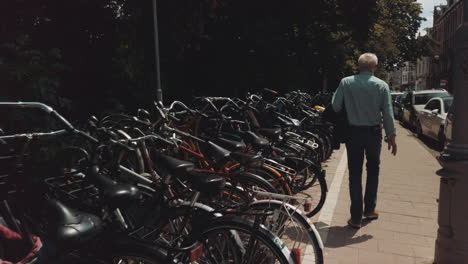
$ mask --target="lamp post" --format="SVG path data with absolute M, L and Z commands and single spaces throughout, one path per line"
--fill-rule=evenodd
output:
M 434 73 L 432 87 L 434 89 L 438 88 L 440 85 L 440 75 L 439 64 L 440 56 L 438 55 L 434 55 L 433 61 Z
M 153 13 L 154 35 L 155 58 L 156 78 L 156 95 L 157 101 L 162 102 L 163 98 L 162 90 L 161 86 L 160 69 L 160 63 L 159 42 L 158 22 L 157 9 L 157 0 L 152 0 Z
M 444 167 L 436 173 L 441 176 L 440 185 L 438 223 L 439 226 L 437 236 L 434 263 L 440 264 L 461 263 L 468 263 L 468 209 L 466 204 L 468 200 L 468 122 L 466 122 L 468 115 L 468 104 L 466 103 L 468 99 L 468 4 L 465 0 L 463 11 L 463 22 L 462 26 L 458 28 L 455 34 L 455 58 L 453 70 L 453 80 L 452 85 L 454 93 L 454 117 L 452 133 L 452 141 L 447 145 L 439 159 L 439 163 Z

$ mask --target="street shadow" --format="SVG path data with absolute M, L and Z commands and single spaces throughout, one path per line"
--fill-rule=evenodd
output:
M 406 125 L 403 125 L 400 121 L 400 125 L 401 125 L 405 128 L 408 135 L 413 137 L 421 143 L 427 148 L 431 150 L 436 153 L 443 151 L 443 147 L 438 141 L 433 139 L 426 136 L 420 137 L 418 137 L 417 133 Z
M 432 139 L 427 137 L 424 137 L 420 138 L 416 136 L 418 135 L 414 135 L 417 139 L 421 141 L 425 146 L 433 150 L 433 151 L 440 152 L 444 149 L 443 148 L 440 143 L 435 140 Z
M 328 232 L 327 239 L 324 245 L 327 248 L 338 248 L 360 243 L 364 242 L 373 238 L 373 235 L 365 234 L 356 236 L 356 234 L 359 234 L 359 229 L 352 228 L 347 225 L 341 226 L 328 226 L 324 223 L 318 222 L 315 224 L 320 233 Z M 371 221 L 363 220 L 362 227 L 366 226 Z

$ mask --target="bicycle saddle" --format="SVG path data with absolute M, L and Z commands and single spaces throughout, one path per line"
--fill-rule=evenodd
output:
M 255 146 L 264 147 L 269 145 L 269 141 L 266 139 L 257 135 L 254 133 L 250 131 L 248 131 L 243 134 L 243 138 L 247 141 L 251 143 Z
M 213 154 L 216 160 L 217 159 L 218 161 L 229 157 L 231 153 L 231 152 L 224 148 L 210 141 L 207 141 L 207 146 L 211 154 Z
M 167 169 L 171 172 L 177 174 L 183 174 L 194 169 L 194 164 L 190 162 L 181 160 L 162 154 L 158 154 L 156 157 L 156 161 L 162 166 Z
M 253 154 L 237 152 L 232 152 L 230 156 L 232 159 L 242 164 L 243 165 L 249 165 L 256 162 L 261 160 L 262 158 L 262 156 L 257 154 Z
M 278 137 L 281 133 L 282 132 L 281 128 L 260 128 L 257 130 L 261 135 L 269 137 L 274 138 Z
M 94 215 L 74 210 L 66 206 L 59 201 L 52 199 L 47 201 L 46 207 L 47 219 L 49 222 L 48 234 L 58 245 L 69 244 L 81 244 L 94 238 L 102 229 L 102 223 L 100 218 Z
M 246 144 L 242 141 L 228 140 L 230 139 L 222 138 L 218 138 L 216 141 L 217 144 L 228 149 L 239 150 L 246 148 Z
M 130 205 L 134 201 L 138 199 L 140 195 L 138 188 L 134 186 L 127 184 L 122 184 L 115 181 L 97 172 L 95 177 L 100 188 L 103 198 L 107 205 L 113 208 L 124 208 Z
M 206 174 L 194 171 L 190 171 L 188 174 L 187 179 L 188 181 L 194 189 L 203 193 L 214 193 L 218 192 L 223 188 L 225 184 L 225 180 L 223 177 L 216 175 Z

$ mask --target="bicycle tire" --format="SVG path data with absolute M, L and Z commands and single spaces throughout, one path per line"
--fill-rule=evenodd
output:
M 266 169 L 262 167 L 258 168 L 255 168 L 249 169 L 249 171 L 261 177 L 266 180 L 275 188 L 276 192 L 281 194 L 290 195 L 292 194 L 289 188 L 286 186 L 288 183 L 281 179 L 276 175 Z
M 260 250 L 255 250 L 256 253 L 270 253 L 269 257 L 275 257 L 276 261 L 272 263 L 289 264 L 293 264 L 295 263 L 289 250 L 281 240 L 271 232 L 261 225 L 257 228 L 255 228 L 253 223 L 245 218 L 226 216 L 215 219 L 208 224 L 205 229 L 201 231 L 200 238 L 201 242 L 205 245 L 205 250 L 210 247 L 207 244 L 208 239 L 225 234 L 231 236 L 235 234 L 240 237 L 229 237 L 239 246 L 242 237 L 240 233 L 255 235 L 257 239 L 256 243 L 258 241 L 263 242 L 268 251 Z M 210 264 L 217 263 L 212 261 L 213 257 L 212 256 L 211 263 L 205 255 L 206 262 L 199 261 L 200 264 Z M 260 259 L 255 259 L 253 263 L 259 263 Z M 263 256 L 262 260 L 271 260 Z M 246 263 L 244 262 L 228 262 L 230 263 Z M 262 262 L 266 264 L 271 262 Z M 220 262 L 223 263 L 228 263 L 226 262 Z
M 305 246 L 300 246 L 302 264 L 304 260 L 305 255 L 313 252 L 315 261 L 306 263 L 323 264 L 323 243 L 318 232 L 313 224 L 300 209 L 284 202 L 275 200 L 259 200 L 251 203 L 249 208 L 255 210 L 260 209 L 262 210 L 267 209 L 274 210 L 272 216 L 268 216 L 267 219 L 271 217 L 275 225 L 281 222 L 273 218 L 275 216 L 282 212 L 293 219 L 292 221 L 297 227 L 291 234 L 287 235 L 287 233 L 280 234 L 274 229 L 267 223 L 263 223 L 266 227 L 285 242 L 289 249 L 295 249 L 298 241 L 290 241 L 293 239 L 305 238 L 298 233 L 301 231 L 307 235 L 309 244 Z M 283 234 L 289 237 L 283 240 Z M 311 244 L 311 248 L 306 246 Z
M 275 193 L 278 193 L 278 190 L 266 180 L 259 176 L 253 173 L 247 172 L 242 173 L 236 176 L 232 179 L 231 180 L 232 183 L 239 183 L 245 190 L 249 189 L 245 187 L 256 187 L 263 191 Z
M 309 213 L 305 214 L 310 218 L 317 214 L 322 208 L 325 202 L 327 196 L 327 192 L 328 192 L 326 180 L 324 176 L 320 174 L 315 174 L 313 180 L 311 181 L 311 185 L 306 191 L 309 193 L 313 191 L 320 191 L 320 197 L 318 202 Z M 314 185 L 315 182 L 318 182 L 318 185 Z M 312 197 L 314 196 L 312 192 Z

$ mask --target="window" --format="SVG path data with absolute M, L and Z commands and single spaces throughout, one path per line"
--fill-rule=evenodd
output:
M 447 92 L 444 92 L 440 93 L 436 93 L 418 94 L 414 95 L 414 104 L 417 105 L 422 105 L 426 104 L 429 100 L 435 97 L 444 97 L 448 96 L 448 94 Z M 439 108 L 440 110 L 440 105 Z
M 437 99 L 431 101 L 426 105 L 425 109 L 431 111 L 438 109 L 440 113 L 440 101 Z

